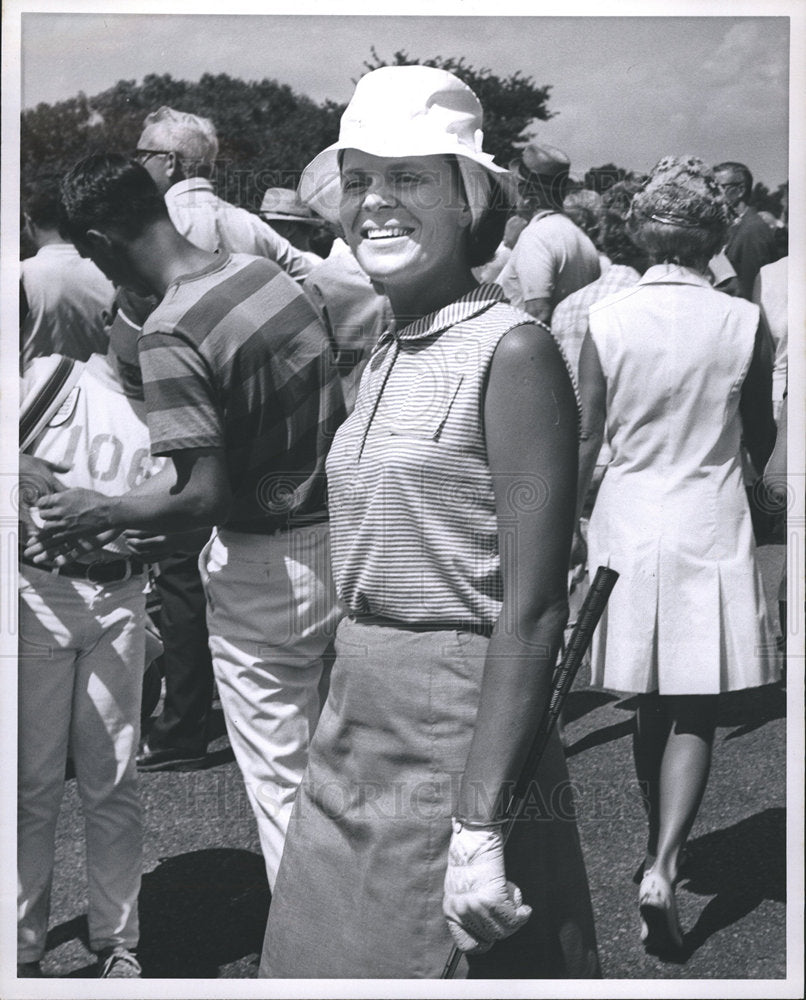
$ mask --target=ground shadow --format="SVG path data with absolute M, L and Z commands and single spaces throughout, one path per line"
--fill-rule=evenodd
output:
M 567 696 L 563 705 L 563 719 L 566 724 L 572 722 L 597 709 L 611 702 L 617 700 L 617 696 L 600 690 L 587 688 L 589 689 L 572 690 Z
M 733 729 L 723 738 L 727 740 L 738 738 L 759 728 L 768 722 L 786 717 L 786 705 L 787 697 L 785 689 L 779 684 L 770 684 L 762 687 L 727 693 L 720 696 L 717 727 Z
M 220 967 L 261 950 L 270 899 L 263 857 L 245 850 L 220 848 L 195 851 L 162 860 L 155 870 L 144 876 L 139 901 L 141 935 L 138 955 L 145 978 L 216 978 Z
M 713 897 L 704 908 L 695 925 L 685 936 L 682 960 L 686 960 L 713 934 L 736 923 L 766 900 L 784 903 L 786 899 L 786 810 L 780 806 L 764 810 L 729 827 L 709 833 L 689 842 L 678 894 L 682 891 Z
M 597 746 L 608 743 L 632 734 L 634 727 L 633 718 L 590 732 L 571 745 L 565 748 L 565 756 L 568 758 Z
M 717 729 L 733 729 L 723 738 L 727 740 L 734 739 L 747 734 L 769 722 L 786 717 L 786 690 L 780 683 L 719 694 Z M 631 696 L 618 700 L 613 707 L 621 711 L 635 712 L 639 705 L 639 696 Z
M 138 954 L 145 978 L 218 978 L 220 967 L 261 951 L 270 898 L 263 857 L 245 850 L 220 848 L 197 851 L 161 860 L 157 868 L 143 877 L 139 899 L 140 939 Z M 86 913 L 82 914 L 53 927 L 47 934 L 46 951 L 51 951 L 72 940 L 78 940 L 90 951 Z M 98 968 L 94 961 L 69 971 L 64 978 L 94 978 Z

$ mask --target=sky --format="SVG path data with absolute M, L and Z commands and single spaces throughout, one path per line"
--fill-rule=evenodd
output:
M 563 148 L 572 160 L 572 172 L 581 176 L 588 167 L 610 163 L 645 172 L 664 154 L 692 153 L 711 163 L 734 158 L 748 163 L 756 178 L 772 189 L 788 178 L 789 20 L 781 16 L 528 16 L 515 13 L 524 8 L 501 0 L 497 16 L 466 16 L 463 11 L 486 9 L 480 4 L 434 4 L 432 8 L 449 16 L 338 14 L 123 14 L 143 6 L 124 2 L 106 3 L 107 13 L 23 13 L 21 55 L 23 107 L 65 99 L 83 91 L 90 97 L 122 79 L 141 80 L 147 73 L 167 73 L 178 79 L 197 80 L 204 72 L 223 73 L 249 80 L 273 78 L 318 101 L 347 101 L 373 46 L 385 60 L 401 48 L 417 58 L 463 56 L 469 64 L 505 76 L 517 71 L 552 89 L 548 107 L 556 116 L 537 127 L 536 140 Z M 749 7 L 736 0 L 731 4 L 701 3 L 698 11 L 741 11 Z M 656 3 L 642 9 L 660 11 L 690 10 L 681 4 Z M 751 6 L 755 12 L 780 10 L 774 1 Z M 295 9 L 322 9 L 302 1 Z M 276 10 L 283 5 L 263 3 L 262 9 Z M 611 2 L 606 9 L 619 10 L 619 2 Z M 575 9 L 573 0 L 560 9 Z

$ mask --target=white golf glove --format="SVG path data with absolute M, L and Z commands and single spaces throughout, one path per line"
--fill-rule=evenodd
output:
M 481 953 L 487 951 L 495 941 L 508 937 L 526 923 L 532 912 L 531 907 L 523 903 L 520 889 L 506 879 L 504 864 L 504 849 L 501 826 L 497 823 L 486 827 L 476 826 L 469 827 L 454 818 L 444 888 L 443 911 L 457 947 L 466 953 Z

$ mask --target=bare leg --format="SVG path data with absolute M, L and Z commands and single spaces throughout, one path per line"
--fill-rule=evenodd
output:
M 648 833 L 645 864 L 645 868 L 651 867 L 656 857 L 660 824 L 660 784 L 661 766 L 669 732 L 670 720 L 666 711 L 665 701 L 654 691 L 653 693 L 639 696 L 639 705 L 636 712 L 633 739 L 633 753 L 635 770 L 642 795 L 642 801 L 648 818 Z
M 671 722 L 660 772 L 660 823 L 654 869 L 672 885 L 676 879 L 679 853 L 691 829 L 704 793 L 709 773 L 716 722 L 718 699 L 716 695 L 670 696 L 662 698 Z

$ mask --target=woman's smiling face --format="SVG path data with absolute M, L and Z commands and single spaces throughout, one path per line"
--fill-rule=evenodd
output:
M 349 148 L 344 152 L 342 161 L 340 218 L 348 241 L 361 267 L 373 279 L 382 284 L 407 284 L 426 275 L 436 280 L 457 268 L 465 267 L 465 233 L 471 222 L 471 214 L 462 187 L 458 167 L 451 157 L 440 155 L 399 158 L 383 158 Z

